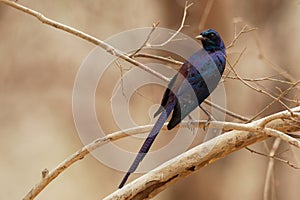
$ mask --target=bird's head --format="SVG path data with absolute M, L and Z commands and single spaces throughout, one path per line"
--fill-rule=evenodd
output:
M 224 43 L 221 38 L 217 31 L 216 31 L 212 29 L 208 29 L 200 33 L 201 34 L 197 36 L 194 38 L 201 40 L 202 44 L 204 49 L 210 52 L 216 51 L 218 50 L 225 51 L 225 47 Z

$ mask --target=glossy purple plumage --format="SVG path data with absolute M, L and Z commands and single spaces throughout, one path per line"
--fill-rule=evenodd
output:
M 169 115 L 172 113 L 172 117 L 168 125 L 169 130 L 173 128 L 178 124 L 191 112 L 205 100 L 216 87 L 220 80 L 225 68 L 226 60 L 225 46 L 219 34 L 214 29 L 208 29 L 200 34 L 198 38 L 202 40 L 203 48 L 191 56 L 182 66 L 179 71 L 171 80 L 166 90 L 162 99 L 161 106 L 155 114 L 155 116 L 161 114 L 148 136 L 131 166 L 119 186 L 120 189 L 126 182 L 130 174 L 134 172 L 148 151 Z

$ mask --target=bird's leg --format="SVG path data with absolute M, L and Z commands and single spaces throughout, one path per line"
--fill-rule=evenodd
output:
M 187 126 L 190 131 L 192 131 L 193 135 L 195 132 L 195 128 L 193 128 L 191 124 L 193 120 L 193 119 L 189 113 L 188 116 L 189 119 L 187 123 Z
M 205 124 L 204 125 L 203 129 L 205 132 L 206 127 L 209 125 L 209 122 L 215 120 L 213 121 L 217 120 L 213 117 L 214 116 L 207 111 L 200 105 L 199 106 L 204 113 L 208 116 L 208 118 Z

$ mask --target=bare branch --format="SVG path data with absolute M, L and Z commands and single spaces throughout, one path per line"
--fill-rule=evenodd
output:
M 185 22 L 188 8 L 192 6 L 194 4 L 192 3 L 188 4 L 188 1 L 186 1 L 185 4 L 185 6 L 183 15 L 180 27 L 177 30 L 174 34 L 172 34 L 170 38 L 164 42 L 160 44 L 149 44 L 149 46 L 154 47 L 164 46 L 165 45 L 173 40 L 182 29 L 185 25 Z
M 146 39 L 139 49 L 138 49 L 133 53 L 130 55 L 129 56 L 131 59 L 136 54 L 142 50 L 146 45 L 147 47 L 147 43 L 148 43 L 150 39 L 152 34 L 156 28 L 159 24 L 159 22 L 155 23 L 152 25 L 152 28 L 149 33 Z
M 260 50 L 259 57 L 259 58 L 263 60 L 269 64 L 269 66 L 271 66 L 273 70 L 274 70 L 280 74 L 282 74 L 283 77 L 292 82 L 294 82 L 298 79 L 296 79 L 290 74 L 286 73 L 282 73 L 284 70 L 285 72 L 284 67 L 282 67 L 274 63 L 273 63 L 272 59 L 267 58 L 262 52 L 260 42 L 260 38 L 258 34 L 255 34 L 256 38 L 256 42 L 259 52 Z
M 279 147 L 281 141 L 280 138 L 276 138 L 274 142 L 270 152 L 269 155 L 270 156 L 268 165 L 267 170 L 265 181 L 264 192 L 264 200 L 269 200 L 269 196 L 270 186 L 272 182 L 272 177 L 274 174 L 274 157 L 276 152 Z
M 171 64 L 180 65 L 184 64 L 182 63 L 184 62 L 178 61 L 170 57 L 165 57 L 151 54 L 143 53 L 136 53 L 138 54 L 134 54 L 133 57 L 134 58 L 136 58 L 141 57 L 154 59 L 167 62 Z
M 267 135 L 279 138 L 288 143 L 298 148 L 300 148 L 300 141 L 282 132 L 281 131 L 270 128 L 265 128 L 264 130 Z
M 222 131 L 235 130 L 226 133 L 200 145 L 199 152 L 206 151 L 207 145 L 211 145 L 211 141 L 218 142 L 219 146 L 215 149 L 215 153 L 219 152 L 218 154 L 207 157 L 201 158 L 204 163 L 205 160 L 206 165 L 216 159 L 223 157 L 232 152 L 251 144 L 267 138 L 263 131 L 264 129 L 259 128 L 261 124 L 266 124 L 266 121 L 273 122 L 268 124 L 269 129 L 270 128 L 288 132 L 295 131 L 299 131 L 300 127 L 295 126 L 294 129 L 291 128 L 293 124 L 297 124 L 297 122 L 293 121 L 291 123 L 286 120 L 280 120 L 290 114 L 286 111 L 284 111 L 247 124 L 243 124 L 227 122 L 223 122 L 213 121 L 209 122 L 209 128 L 216 128 L 224 130 Z M 74 163 L 83 158 L 90 152 L 111 141 L 114 141 L 130 135 L 138 134 L 150 131 L 154 125 L 146 125 L 144 126 L 136 127 L 116 132 L 95 140 L 70 156 L 61 163 L 54 169 L 47 174 L 40 182 L 36 184 L 24 198 L 24 200 L 34 199 L 44 188 L 60 174 Z M 182 122 L 180 126 L 187 127 L 195 127 L 203 128 L 206 124 L 205 119 L 200 121 L 186 122 L 187 121 Z M 300 106 L 292 109 L 295 113 L 300 111 Z M 130 189 L 125 186 L 124 192 L 128 193 Z M 166 122 L 162 130 L 167 130 Z M 177 172 L 173 170 L 173 173 L 179 173 L 177 170 Z M 268 119 L 272 117 L 272 121 Z M 139 191 L 143 190 L 140 187 Z M 226 143 L 222 144 L 222 141 Z M 179 128 L 178 126 L 174 128 Z
M 227 110 L 220 106 L 212 103 L 211 101 L 205 100 L 204 103 L 206 103 L 206 104 L 211 106 L 216 109 L 232 117 L 240 120 L 245 122 L 249 121 L 249 118 L 243 116 L 228 110 Z
M 118 91 L 118 90 L 121 86 L 122 95 L 128 100 L 128 98 L 125 93 L 124 90 L 124 82 L 123 78 L 124 70 L 125 70 L 122 66 L 118 59 L 117 58 L 114 62 L 118 68 L 120 72 L 120 79 L 121 79 L 119 84 L 117 85 L 116 86 L 117 89 L 113 91 L 112 95 L 111 96 L 110 100 L 111 102 L 113 98 L 117 95 Z
M 253 78 L 243 78 L 244 81 L 253 82 L 269 81 L 273 81 L 274 82 L 286 84 L 291 85 L 296 84 L 294 83 L 289 81 L 273 78 L 271 78 L 275 76 L 268 76 L 270 77 L 255 78 L 251 79 Z M 230 76 L 227 77 L 228 79 L 239 80 L 237 77 Z
M 291 112 L 292 115 L 292 112 L 288 106 L 277 97 L 277 98 L 265 91 L 261 89 L 258 89 L 253 86 L 247 82 L 242 79 L 237 73 L 234 69 L 232 65 L 231 66 L 230 62 L 227 62 L 229 65 L 231 69 L 231 70 L 234 74 L 243 84 L 252 89 L 255 91 L 256 91 L 265 95 L 268 96 L 274 100 L 279 102 L 283 107 Z
M 180 179 L 196 171 L 200 168 L 210 164 L 219 159 L 226 156 L 231 153 L 254 143 L 266 139 L 265 130 L 269 131 L 269 129 L 284 132 L 289 131 L 290 124 L 282 120 L 277 120 L 276 123 L 269 124 L 269 128 L 261 129 L 257 128 L 258 125 L 266 118 L 243 125 L 247 125 L 246 129 L 249 130 L 253 128 L 253 131 L 233 131 L 227 132 L 195 147 L 184 153 L 170 160 L 153 170 L 124 186 L 123 188 L 116 191 L 105 198 L 105 200 L 122 199 L 143 199 L 153 197 L 160 192 Z M 277 116 L 288 114 L 289 111 L 279 112 Z M 295 108 L 291 110 L 295 111 L 299 111 L 300 107 Z M 241 128 L 242 124 L 237 126 Z M 297 129 L 298 132 L 300 129 Z
M 282 95 L 281 96 L 281 99 L 294 103 L 298 104 L 300 103 L 299 100 L 295 99 L 291 99 L 284 96 L 293 89 L 299 89 L 299 87 L 297 83 L 294 83 L 289 81 L 273 78 L 271 78 L 275 76 L 268 76 L 270 77 L 254 78 L 243 78 L 244 81 L 256 83 L 255 84 L 258 86 L 264 89 L 274 95 L 278 95 L 276 96 Z M 275 87 L 279 92 L 279 94 L 270 90 L 269 90 L 262 85 L 258 83 L 265 81 L 270 81 L 276 83 L 280 83 L 289 85 L 293 85 L 292 87 L 285 91 L 282 91 L 281 88 L 275 86 Z M 227 76 L 226 79 L 239 80 L 237 77 L 229 76 Z M 284 95 L 283 95 L 280 94 L 284 93 Z
M 259 112 L 248 121 L 251 121 L 255 119 L 268 109 L 268 108 L 284 96 L 292 89 L 300 83 L 300 81 L 297 82 L 292 85 L 286 90 L 280 94 L 277 98 L 273 99 L 274 100 L 267 105 Z
M 246 49 L 245 47 L 239 55 L 237 59 L 233 65 L 232 64 L 231 68 L 235 68 L 238 63 L 245 52 L 246 50 Z M 223 81 L 225 81 L 229 75 L 231 71 L 229 69 L 227 73 L 227 74 L 223 76 Z M 239 80 L 239 79 L 237 76 L 236 78 Z
M 235 31 L 234 37 L 232 41 L 226 48 L 228 49 L 234 46 L 236 42 L 242 34 L 244 34 L 258 29 L 256 27 L 252 28 L 248 28 L 248 27 L 246 24 L 237 35 Z M 236 27 L 236 24 L 235 25 Z
M 285 160 L 274 155 L 275 156 L 272 156 L 259 152 L 248 147 L 246 147 L 244 148 L 252 153 L 254 153 L 261 156 L 267 157 L 271 159 L 271 158 L 275 160 L 279 161 L 286 164 L 295 169 L 300 169 L 300 167 L 296 166 L 296 165 L 291 163 L 290 161 L 286 160 Z
M 167 82 L 171 81 L 170 80 L 170 79 L 157 72 L 153 70 L 147 66 L 131 58 L 127 55 L 119 50 L 101 40 L 98 39 L 92 36 L 78 30 L 69 26 L 63 24 L 55 21 L 46 17 L 40 13 L 17 3 L 9 0 L 0 0 L 0 2 L 1 2 L 15 8 L 35 17 L 41 22 L 61 30 L 65 31 L 92 43 L 99 46 L 105 50 L 109 53 L 126 61 L 136 66 L 137 66 L 153 75 Z
M 292 117 L 295 116 L 299 117 L 300 116 L 298 112 L 296 112 L 292 114 L 290 113 L 280 113 L 274 114 L 268 117 L 269 118 L 264 118 L 264 119 L 260 124 L 261 127 L 265 127 L 271 122 L 279 118 L 283 120 L 287 120 L 288 119 L 292 120 Z

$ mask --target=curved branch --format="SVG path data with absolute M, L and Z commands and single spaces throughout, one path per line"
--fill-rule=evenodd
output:
M 28 200 L 33 199 L 50 183 L 59 175 L 65 170 L 73 164 L 78 161 L 84 158 L 90 152 L 109 142 L 113 141 L 132 135 L 148 132 L 152 129 L 153 125 L 148 125 L 131 128 L 124 130 L 118 131 L 101 138 L 95 140 L 90 143 L 67 158 L 58 165 L 51 171 L 44 175 L 42 179 L 29 191 L 23 199 L 24 200 Z M 237 129 L 241 129 L 246 126 L 245 124 L 239 125 L 241 124 L 226 122 L 219 122 L 215 121 L 210 123 L 210 127 L 217 128 L 225 130 L 236 128 Z M 206 122 L 204 119 L 200 121 L 193 121 L 192 123 L 188 122 L 183 122 L 179 125 L 182 127 L 195 128 L 197 127 L 202 128 L 205 126 Z M 166 122 L 162 130 L 167 130 L 167 124 Z M 178 126 L 173 129 L 178 129 Z
M 268 124 L 268 128 L 259 129 L 260 123 L 264 123 L 264 121 L 267 117 L 248 124 L 246 128 L 249 131 L 238 130 L 240 131 L 234 130 L 223 134 L 197 146 L 182 154 L 170 160 L 151 171 L 128 184 L 106 197 L 105 200 L 126 199 L 144 199 L 151 198 L 177 181 L 201 168 L 214 162 L 219 159 L 224 157 L 235 151 L 262 140 L 269 138 L 265 131 L 269 133 L 271 129 L 282 132 L 289 132 L 292 125 L 295 131 L 300 131 L 299 122 L 292 120 L 281 120 L 280 117 Z M 284 111 L 276 114 L 278 116 L 283 116 L 289 114 L 289 111 Z M 296 107 L 291 111 L 299 111 L 300 107 Z M 241 124 L 236 127 L 240 128 L 244 125 Z M 292 142 L 292 144 L 299 148 L 299 146 Z M 289 140 L 290 138 L 283 138 Z M 297 116 L 298 120 L 299 116 Z
M 36 184 L 24 198 L 24 200 L 28 200 L 33 199 L 50 183 L 60 174 L 74 163 L 84 158 L 90 152 L 111 141 L 114 141 L 120 139 L 129 135 L 133 135 L 142 133 L 150 131 L 154 125 L 146 125 L 144 126 L 136 127 L 120 131 L 115 132 L 104 137 L 95 140 L 70 156 L 61 163 L 54 169 L 42 178 L 39 183 Z M 253 143 L 263 139 L 267 138 L 267 135 L 262 132 L 262 129 L 258 128 L 268 123 L 269 127 L 283 131 L 291 132 L 296 131 L 300 128 L 299 126 L 294 129 L 290 129 L 291 125 L 288 120 L 283 121 L 289 113 L 285 112 L 277 113 L 257 121 L 255 121 L 249 124 L 243 124 L 227 122 L 211 121 L 209 124 L 209 128 L 217 128 L 226 131 L 234 129 L 235 130 L 241 130 L 239 131 L 230 131 L 235 133 L 232 137 L 239 137 L 240 132 L 244 132 L 248 134 L 250 138 Z M 182 122 L 181 125 L 183 127 L 195 127 L 203 128 L 206 124 L 206 120 L 199 120 L 201 121 L 186 122 Z M 295 112 L 300 111 L 300 106 L 293 109 L 291 109 Z M 167 122 L 162 129 L 167 130 Z M 243 143 L 242 138 L 236 142 Z M 249 132 L 256 132 L 256 135 L 251 133 Z M 297 123 L 294 119 L 292 122 Z M 218 140 L 219 136 L 217 138 L 213 140 Z M 259 135 L 260 138 L 256 140 Z M 206 144 L 206 142 L 199 146 Z M 180 127 L 176 126 L 175 129 Z M 283 124 L 285 123 L 289 125 Z M 281 127 L 280 129 L 277 127 Z M 222 145 L 226 145 L 226 143 Z
M 269 196 L 269 191 L 271 190 L 272 180 L 272 176 L 274 179 L 274 168 L 275 160 L 274 158 L 275 154 L 279 147 L 281 140 L 280 138 L 276 138 L 276 139 L 273 143 L 272 148 L 269 154 L 269 161 L 266 174 L 264 189 L 264 200 L 266 200 L 270 199 Z

